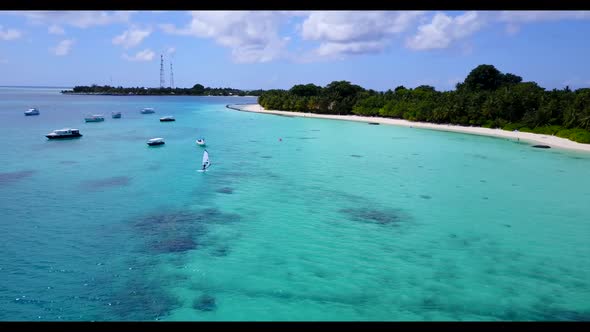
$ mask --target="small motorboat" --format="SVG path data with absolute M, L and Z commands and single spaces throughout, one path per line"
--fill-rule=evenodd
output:
M 28 109 L 28 110 L 24 112 L 25 116 L 32 116 L 39 115 L 40 113 L 38 109 L 36 108 L 32 108 Z
M 145 108 L 140 111 L 141 114 L 151 114 L 155 113 L 155 110 L 152 108 Z
M 149 140 L 148 139 L 147 144 L 150 146 L 154 146 L 166 144 L 165 143 L 163 138 L 153 138 Z
M 88 116 L 85 118 L 85 122 L 100 122 L 104 121 L 104 116 L 102 115 L 90 115 L 92 116 Z
M 112 114 L 112 118 L 115 119 L 121 118 L 121 112 L 113 112 Z
M 82 136 L 79 131 L 80 130 L 76 129 L 65 128 L 63 129 L 55 130 L 45 136 L 49 139 L 60 139 L 73 138 L 77 138 Z
M 198 139 L 197 141 L 196 139 L 196 144 L 200 146 L 205 146 L 206 144 L 204 139 Z
M 175 121 L 175 118 L 172 116 L 166 116 L 161 118 L 160 117 L 160 122 L 171 122 Z

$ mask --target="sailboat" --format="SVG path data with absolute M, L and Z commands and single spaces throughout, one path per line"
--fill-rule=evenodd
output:
M 209 168 L 211 164 L 209 158 L 208 152 L 206 149 L 203 154 L 202 163 L 202 169 L 198 170 L 200 172 L 205 172 Z

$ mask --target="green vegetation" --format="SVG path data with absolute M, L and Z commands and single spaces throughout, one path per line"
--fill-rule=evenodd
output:
M 70 90 L 65 90 L 61 92 L 64 94 L 88 94 L 111 95 L 184 95 L 207 96 L 258 96 L 264 91 L 260 90 L 245 91 L 237 89 L 227 88 L 215 88 L 205 87 L 200 84 L 196 84 L 191 88 L 152 88 L 136 87 L 126 88 L 122 87 L 102 86 L 95 85 L 89 86 L 77 86 Z
M 266 109 L 329 114 L 375 116 L 404 119 L 415 121 L 495 128 L 524 131 L 558 136 L 583 143 L 590 143 L 590 88 L 579 89 L 575 91 L 568 89 L 547 91 L 534 82 L 523 82 L 521 77 L 510 73 L 503 74 L 492 65 L 480 65 L 471 71 L 462 83 L 457 84 L 455 91 L 437 92 L 434 87 L 424 85 L 411 89 L 402 86 L 383 92 L 368 90 L 346 81 L 336 81 L 322 87 L 311 84 L 293 86 L 290 90 L 270 90 L 262 92 L 258 98 L 259 104 Z

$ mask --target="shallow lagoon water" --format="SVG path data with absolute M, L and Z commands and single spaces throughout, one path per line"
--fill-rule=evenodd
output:
M 590 195 L 590 155 L 554 149 L 531 149 L 530 144 L 494 138 L 384 125 L 248 113 L 226 109 L 225 104 L 255 102 L 255 98 L 213 97 L 64 96 L 54 89 L 1 88 L 0 93 L 0 121 L 4 142 L 0 155 L 0 233 L 0 320 L 513 320 L 586 320 L 590 319 L 590 209 L 586 208 Z M 43 135 L 63 127 L 79 128 L 84 136 L 77 140 L 49 141 Z M 197 173 L 203 151 L 194 141 L 205 136 L 212 163 L 209 173 Z M 84 123 L 84 115 L 99 113 L 107 117 L 103 123 Z M 151 137 L 165 137 L 166 145 L 150 149 L 145 142 Z M 23 113 L 28 107 L 39 107 L 41 116 L 25 117 Z M 177 122 L 159 123 L 159 116 L 173 115 Z M 157 114 L 141 115 L 139 109 L 154 106 Z M 113 111 L 122 111 L 122 119 L 110 119 Z

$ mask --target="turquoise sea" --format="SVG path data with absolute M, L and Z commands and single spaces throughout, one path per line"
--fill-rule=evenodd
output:
M 225 109 L 226 104 L 256 102 L 255 98 L 242 97 L 132 96 L 62 96 L 58 89 L 0 88 L 0 214 L 0 321 L 175 320 L 253 321 L 270 320 L 392 321 L 451 320 L 590 320 L 590 154 L 554 149 L 533 149 L 530 144 L 502 139 L 420 129 L 340 121 L 257 114 Z M 82 139 L 49 142 L 43 135 L 64 127 L 80 128 Z M 198 137 L 205 137 L 212 165 L 208 172 L 199 174 L 203 148 L 194 144 Z M 107 119 L 101 123 L 84 123 L 84 115 L 101 112 Z M 154 136 L 167 139 L 163 147 L 148 147 L 145 142 Z M 41 116 L 25 117 L 23 112 L 30 107 L 39 107 Z M 146 106 L 156 108 L 156 114 L 142 115 L 138 111 Z M 159 123 L 159 116 L 174 115 L 177 122 Z M 122 119 L 111 119 L 111 111 L 122 111 Z

